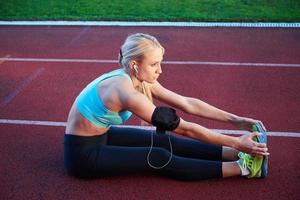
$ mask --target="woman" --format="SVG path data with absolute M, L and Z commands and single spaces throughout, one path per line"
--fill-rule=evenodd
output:
M 161 63 L 163 59 L 164 49 L 154 37 L 146 34 L 138 33 L 129 36 L 121 47 L 119 57 L 119 63 L 122 68 L 105 74 L 90 83 L 77 97 L 69 113 L 65 134 L 64 145 L 65 166 L 70 174 L 78 177 L 87 178 L 100 177 L 117 174 L 147 171 L 169 176 L 173 178 L 185 180 L 197 180 L 235 176 L 260 177 L 262 169 L 266 167 L 266 163 L 263 163 L 263 157 L 269 155 L 266 144 L 254 141 L 259 133 L 255 132 L 239 137 L 234 137 L 216 133 L 200 125 L 186 121 L 176 115 L 175 110 L 169 107 L 156 107 L 152 102 L 152 97 L 192 115 L 220 121 L 232 123 L 238 127 L 250 130 L 253 125 L 261 122 L 251 119 L 237 116 L 214 107 L 200 100 L 179 95 L 163 87 L 157 80 L 162 72 Z M 151 130 L 112 126 L 124 123 L 133 113 L 147 123 L 154 124 L 159 129 L 171 131 L 187 137 L 178 137 L 168 134 L 153 134 Z

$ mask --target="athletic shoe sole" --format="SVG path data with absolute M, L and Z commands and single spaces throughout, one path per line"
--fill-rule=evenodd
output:
M 257 139 L 259 143 L 266 143 L 267 145 L 267 137 L 266 133 L 263 128 L 259 123 L 255 124 L 255 126 L 257 130 L 257 133 L 258 131 L 260 133 L 258 137 L 257 135 Z M 263 159 L 262 165 L 261 176 L 259 177 L 263 178 L 267 176 L 268 170 L 268 156 L 264 156 Z

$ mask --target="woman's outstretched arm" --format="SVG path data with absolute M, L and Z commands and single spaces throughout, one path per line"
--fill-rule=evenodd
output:
M 229 146 L 241 151 L 253 154 L 262 155 L 266 155 L 267 151 L 266 144 L 260 144 L 252 140 L 253 137 L 259 133 L 253 133 L 239 137 L 234 137 L 217 133 L 200 125 L 190 122 L 185 121 L 181 117 L 179 125 L 174 131 L 175 133 L 209 143 L 214 144 Z M 142 119 L 152 124 L 151 118 L 156 107 L 152 102 L 147 99 L 144 95 L 130 88 L 124 90 L 124 84 L 119 96 L 122 100 L 123 108 L 124 108 L 132 112 L 137 116 Z
M 153 96 L 157 99 L 168 104 L 169 105 L 179 109 L 189 114 L 190 114 L 208 119 L 217 120 L 217 121 L 226 122 L 230 123 L 240 128 L 247 130 L 251 130 L 253 124 L 260 123 L 264 127 L 261 121 L 249 118 L 243 117 L 238 116 L 229 112 L 225 111 L 207 103 L 199 99 L 191 97 L 185 97 L 163 87 L 159 82 L 155 82 L 151 88 L 152 93 L 153 91 Z
M 258 143 L 252 140 L 252 138 L 258 135 L 260 133 L 255 132 L 240 136 L 241 137 L 235 137 L 217 133 L 213 131 L 195 123 L 189 122 L 182 119 L 181 118 L 179 126 L 173 131 L 175 132 L 182 135 L 195 139 L 207 142 L 207 143 L 228 146 L 247 153 L 255 155 L 269 155 L 268 150 L 266 144 Z

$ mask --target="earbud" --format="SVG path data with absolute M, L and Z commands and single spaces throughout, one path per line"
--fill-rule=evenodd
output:
M 133 66 L 133 67 L 136 73 L 138 73 L 138 70 L 136 65 Z

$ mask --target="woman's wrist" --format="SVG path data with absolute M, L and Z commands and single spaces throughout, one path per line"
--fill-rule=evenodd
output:
M 230 147 L 234 148 L 235 149 L 239 150 L 240 145 L 240 141 L 238 137 L 232 137 L 232 141 Z

